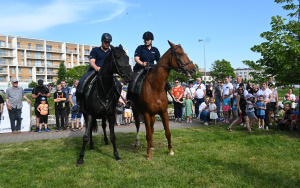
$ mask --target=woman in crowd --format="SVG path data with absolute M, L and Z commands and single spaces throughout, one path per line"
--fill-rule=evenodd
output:
M 246 98 L 244 96 L 244 91 L 243 87 L 239 87 L 238 90 L 238 94 L 236 98 L 237 100 L 237 105 L 238 113 L 245 119 L 245 123 L 249 133 L 251 133 L 252 132 L 249 124 L 249 118 L 248 118 L 246 110 L 247 104 Z M 239 116 L 238 117 L 238 118 L 234 120 L 231 124 L 227 129 L 230 131 L 232 131 L 232 129 L 231 128 L 238 123 L 239 119 Z
M 253 95 L 253 91 L 255 91 L 253 89 L 251 80 L 248 80 L 247 84 L 246 89 L 248 92 L 248 93 Z
M 269 116 L 266 118 L 268 118 L 270 123 L 268 124 L 272 125 L 271 118 L 272 112 L 273 114 L 276 109 L 278 105 L 278 94 L 277 90 L 274 89 L 274 85 L 271 83 L 268 84 L 269 88 L 272 92 L 273 97 L 271 101 L 270 100 L 270 104 L 269 107 L 270 105 L 269 113 L 265 115 Z
M 291 87 L 288 91 L 288 93 L 290 97 L 289 96 L 289 101 L 293 102 L 292 103 L 292 104 L 291 108 L 294 109 L 295 109 L 296 105 L 295 100 L 296 102 L 296 97 L 293 93 L 293 89 Z
M 174 110 L 175 118 L 175 122 L 177 122 L 181 123 L 182 107 L 182 101 L 181 103 L 183 96 L 184 92 L 183 87 L 179 85 L 179 81 L 177 78 L 175 81 L 175 85 L 172 89 L 171 95 L 172 93 L 174 100 Z
M 210 97 L 211 99 L 213 96 L 213 89 L 214 83 L 211 81 L 209 85 L 207 86 L 206 91 L 206 96 Z

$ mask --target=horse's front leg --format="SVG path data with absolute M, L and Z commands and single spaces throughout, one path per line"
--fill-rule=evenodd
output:
M 90 129 L 90 150 L 93 150 L 94 148 L 94 144 L 92 134 L 93 128 L 96 128 L 97 126 L 97 120 L 94 118 L 92 118 L 92 125 Z
M 106 132 L 106 125 L 107 127 L 106 122 L 106 118 L 105 116 L 102 120 L 102 127 L 104 135 L 104 141 L 106 146 L 109 146 L 109 144 Z
M 76 167 L 77 165 L 77 167 L 83 165 L 84 161 L 83 159 L 85 154 L 85 149 L 86 145 L 89 140 L 89 136 L 92 125 L 92 116 L 88 115 L 84 115 L 85 120 L 86 124 L 86 130 L 84 135 L 83 138 L 82 151 L 81 149 L 80 157 L 77 161 Z
M 151 116 L 147 113 L 144 114 L 145 122 L 146 132 L 147 148 L 147 155 L 148 153 L 147 159 L 152 159 L 151 146 L 151 141 L 153 138 L 151 126 Z
M 174 152 L 172 150 L 171 138 L 171 134 L 169 128 L 169 118 L 167 110 L 166 112 L 165 112 L 162 114 L 160 114 L 163 124 L 165 131 L 165 135 L 168 141 L 168 145 L 169 153 L 170 155 L 174 155 Z
M 115 119 L 115 115 L 112 115 L 108 117 L 109 122 L 110 134 L 110 139 L 112 143 L 114 152 L 113 154 L 116 160 L 119 160 L 117 161 L 121 160 L 121 159 L 118 154 L 116 144 L 116 139 L 114 129 Z
M 153 138 L 154 130 L 155 116 L 156 115 L 150 117 L 150 123 L 151 135 L 151 139 L 150 146 L 151 148 L 149 149 L 154 150 Z
M 133 105 L 133 112 L 136 128 L 137 133 L 136 138 L 135 147 L 138 148 L 140 147 L 140 141 L 139 134 L 140 122 L 139 113 L 136 108 L 135 109 Z

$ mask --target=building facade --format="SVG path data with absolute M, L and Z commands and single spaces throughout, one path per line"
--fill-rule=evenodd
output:
M 238 69 L 234 69 L 234 71 L 236 75 L 236 77 L 240 77 L 244 80 L 253 80 L 253 77 L 249 74 L 252 72 L 254 72 L 254 69 L 248 68 L 236 68 Z
M 88 64 L 90 52 L 96 46 L 90 45 L 46 40 L 12 36 L 8 35 L 0 35 L 0 88 L 6 89 L 5 88 L 9 87 L 11 78 L 17 78 L 19 81 L 19 85 L 23 87 L 28 87 L 28 84 L 33 81 L 36 82 L 40 79 L 44 79 L 44 85 L 56 81 L 58 77 L 57 73 L 60 63 L 63 62 L 68 70 L 76 66 Z

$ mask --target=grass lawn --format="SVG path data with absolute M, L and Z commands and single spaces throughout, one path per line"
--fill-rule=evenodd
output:
M 239 126 L 233 127 L 233 132 L 226 131 L 225 126 L 198 126 L 200 127 L 171 130 L 173 147 L 175 155 L 169 157 L 164 131 L 155 131 L 154 136 L 154 143 L 153 160 L 146 160 L 146 146 L 145 133 L 141 133 L 141 147 L 138 151 L 134 147 L 135 133 L 117 134 L 117 146 L 122 162 L 116 162 L 113 156 L 113 150 L 111 145 L 108 147 L 104 146 L 103 136 L 95 136 L 95 149 L 92 151 L 86 150 L 85 163 L 83 167 L 75 167 L 81 147 L 82 138 L 33 141 L 21 143 L 5 144 L 0 144 L 0 187 L 300 187 L 300 140 L 295 133 L 271 131 L 256 131 L 249 135 L 245 129 Z

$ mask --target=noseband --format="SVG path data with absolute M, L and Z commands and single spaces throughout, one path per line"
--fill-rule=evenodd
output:
M 178 68 L 173 68 L 175 71 L 188 74 L 189 73 L 188 69 L 187 69 L 184 67 L 194 62 L 190 61 L 186 63 L 183 63 L 181 59 L 178 56 L 176 52 L 177 49 L 181 47 L 179 46 L 177 46 L 174 50 L 171 46 L 171 61 L 170 61 L 171 63 L 174 56 L 175 60 L 176 64 L 177 62 Z

